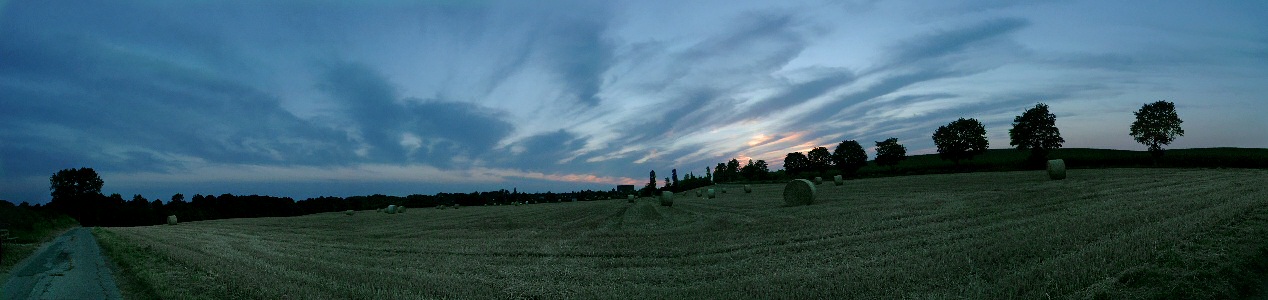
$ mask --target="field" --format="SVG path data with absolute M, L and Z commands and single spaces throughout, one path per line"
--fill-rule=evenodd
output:
M 949 174 L 862 179 L 838 187 L 829 182 L 818 187 L 819 204 L 783 207 L 780 184 L 756 185 L 751 195 L 734 185 L 716 199 L 695 198 L 693 191 L 677 195 L 672 207 L 660 206 L 650 197 L 631 204 L 623 200 L 446 209 L 414 209 L 396 216 L 361 210 L 352 216 L 332 213 L 286 218 L 234 219 L 131 228 L 99 228 L 94 232 L 133 286 L 124 290 L 137 298 L 319 298 L 382 299 L 447 298 L 746 298 L 1081 298 L 1235 298 L 1255 293 L 1268 263 L 1268 171 L 1237 169 L 1074 169 L 1064 181 L 1048 181 L 1042 171 Z

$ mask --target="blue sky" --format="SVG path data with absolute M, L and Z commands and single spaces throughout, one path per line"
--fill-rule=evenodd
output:
M 518 188 L 523 191 L 607 189 L 618 183 L 644 184 L 651 169 L 663 178 L 675 167 L 681 176 L 730 159 L 764 159 L 780 169 L 784 154 L 855 138 L 871 150 L 873 142 L 896 136 L 913 154 L 933 153 L 933 129 L 963 116 L 985 123 L 991 148 L 1006 148 L 1011 119 L 1038 102 L 1049 103 L 1068 146 L 1144 150 L 1127 135 L 1133 112 L 1148 101 L 1175 101 L 1186 133 L 1169 147 L 1268 147 L 1264 114 L 1268 83 L 1268 4 L 1260 1 L 266 1 L 0 1 L 0 199 L 46 203 L 49 176 L 62 168 L 93 167 L 106 182 L 103 192 L 167 198 L 172 194 L 262 194 L 296 197 L 463 192 Z

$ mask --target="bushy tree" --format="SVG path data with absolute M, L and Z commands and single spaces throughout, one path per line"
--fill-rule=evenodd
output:
M 832 153 L 825 147 L 815 147 L 809 152 L 807 157 L 810 165 L 810 169 L 817 172 L 823 172 L 831 168 L 832 164 Z
M 748 180 L 765 180 L 769 172 L 768 164 L 763 160 L 758 160 L 755 162 L 750 159 L 746 165 L 741 168 L 741 172 L 744 177 Z
M 742 177 L 747 180 L 751 181 L 753 180 L 757 180 L 758 175 L 757 173 L 756 167 L 752 159 L 749 159 L 745 165 L 741 167 L 740 172 Z
M 765 160 L 757 160 L 754 165 L 760 175 L 763 178 L 770 172 L 768 164 Z
M 740 162 L 736 159 L 731 159 L 726 165 L 728 176 L 729 181 L 737 181 L 740 177 Z
M 720 183 L 728 182 L 731 180 L 730 173 L 727 169 L 726 163 L 719 163 L 715 166 L 714 173 L 714 178 L 715 182 Z
M 952 160 L 957 166 L 961 160 L 970 159 L 975 156 L 984 152 L 989 148 L 989 143 L 985 138 L 986 131 L 981 123 L 977 120 L 972 118 L 968 119 L 961 118 L 944 126 L 940 126 L 933 135 L 933 139 L 941 158 L 945 160 Z
M 867 157 L 866 153 L 859 143 L 854 140 L 848 140 L 840 142 L 832 153 L 832 157 L 833 165 L 837 167 L 844 174 L 850 176 L 854 176 L 860 168 L 866 165 Z
M 800 152 L 793 152 L 786 155 L 784 162 L 784 168 L 786 172 L 790 175 L 795 176 L 806 170 L 809 166 L 809 161 L 805 154 L 803 154 Z
M 1155 159 L 1163 155 L 1163 145 L 1167 145 L 1174 141 L 1177 136 L 1183 136 L 1184 132 L 1180 125 L 1182 121 L 1178 116 L 1173 103 L 1166 101 L 1157 101 L 1157 102 L 1145 104 L 1135 113 L 1136 119 L 1130 127 L 1131 135 L 1138 142 L 1148 146 L 1148 150 Z
M 1055 125 L 1055 115 L 1050 113 L 1046 104 L 1040 103 L 1034 107 L 1027 110 L 1021 115 L 1014 118 L 1013 127 L 1009 130 L 1010 140 L 1010 145 L 1015 146 L 1019 150 L 1030 150 L 1029 160 L 1033 162 L 1040 162 L 1046 159 L 1050 151 L 1061 147 L 1065 140 L 1061 137 L 1059 129 Z
M 898 143 L 897 138 L 890 138 L 883 141 L 879 141 L 875 142 L 876 152 L 876 156 L 875 161 L 878 166 L 888 166 L 892 170 L 901 161 L 906 159 L 906 149 L 904 145 Z
M 83 225 L 89 226 L 97 225 L 103 208 L 106 204 L 101 193 L 104 182 L 92 168 L 80 168 L 78 169 L 64 169 L 57 172 L 50 177 L 50 187 L 52 199 L 49 206 L 63 212 L 79 221 Z

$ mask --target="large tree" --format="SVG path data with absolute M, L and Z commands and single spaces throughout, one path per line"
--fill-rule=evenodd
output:
M 952 160 L 957 166 L 961 160 L 970 159 L 975 156 L 984 152 L 989 148 L 989 143 L 985 138 L 986 131 L 983 125 L 977 120 L 972 118 L 968 119 L 961 118 L 938 128 L 933 135 L 933 139 L 941 158 L 945 160 Z
M 784 168 L 788 174 L 794 176 L 806 170 L 809 166 L 809 161 L 807 157 L 803 153 L 799 152 L 793 152 L 786 155 L 784 162 Z
M 765 160 L 759 160 L 755 162 L 755 166 L 761 177 L 767 176 L 765 175 L 770 172 L 768 164 Z
M 1048 153 L 1053 149 L 1060 148 L 1065 140 L 1061 137 L 1059 129 L 1055 125 L 1055 115 L 1050 113 L 1046 104 L 1040 103 L 1034 107 L 1027 110 L 1021 115 L 1014 118 L 1013 127 L 1009 130 L 1010 140 L 1010 145 L 1015 146 L 1019 150 L 1030 150 L 1029 161 L 1036 162 L 1046 160 Z
M 1184 132 L 1180 125 L 1182 121 L 1178 116 L 1173 103 L 1166 101 L 1159 101 L 1152 103 L 1144 104 L 1141 109 L 1135 112 L 1136 119 L 1130 127 L 1131 135 L 1138 142 L 1148 146 L 1148 150 L 1155 159 L 1163 155 L 1163 145 L 1168 145 L 1178 136 L 1183 136 Z
M 876 156 L 875 161 L 878 166 L 889 166 L 891 170 L 901 161 L 906 159 L 906 147 L 898 143 L 898 139 L 894 138 L 890 138 L 883 141 L 879 141 L 875 142 L 876 152 Z
M 829 169 L 832 165 L 832 153 L 825 147 L 816 147 L 809 151 L 807 156 L 809 163 L 811 169 L 817 172 L 823 172 Z
M 103 205 L 101 191 L 104 182 L 92 168 L 80 168 L 78 169 L 64 169 L 57 172 L 50 177 L 50 187 L 52 199 L 49 206 L 62 211 L 78 220 L 82 225 L 96 225 Z
M 715 166 L 714 173 L 714 180 L 718 183 L 722 183 L 731 181 L 730 173 L 725 163 L 719 163 Z
M 758 180 L 759 175 L 757 173 L 757 169 L 755 164 L 753 160 L 749 159 L 745 165 L 741 167 L 740 171 L 741 175 L 744 179 L 749 181 Z
M 729 181 L 735 181 L 740 179 L 740 169 L 741 165 L 737 159 L 733 159 L 726 163 Z
M 866 153 L 859 143 L 854 140 L 847 140 L 839 143 L 832 153 L 832 160 L 834 165 L 846 175 L 851 176 L 855 175 L 858 169 L 866 165 L 867 157 Z

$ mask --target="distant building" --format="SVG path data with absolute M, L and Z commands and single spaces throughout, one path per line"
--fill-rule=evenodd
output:
M 616 190 L 618 191 L 616 192 L 627 193 L 633 193 L 635 189 L 634 190 L 634 185 L 618 185 Z

